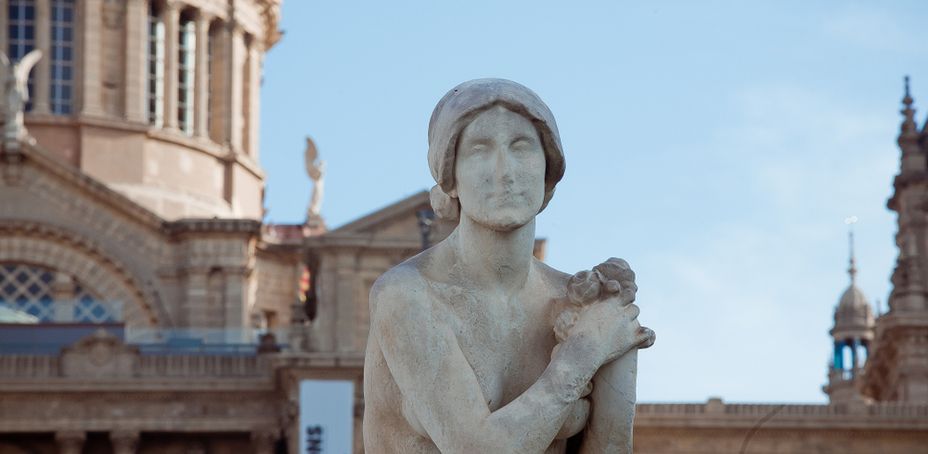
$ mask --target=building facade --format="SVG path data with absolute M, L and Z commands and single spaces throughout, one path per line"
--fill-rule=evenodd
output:
M 354 452 L 361 452 L 362 368 L 369 323 L 367 297 L 373 281 L 387 269 L 448 235 L 455 225 L 433 219 L 426 191 L 418 193 L 330 231 L 317 219 L 300 226 L 262 224 L 265 177 L 258 160 L 260 82 L 264 55 L 279 38 L 280 0 L 0 0 L 0 49 L 15 62 L 36 48 L 44 53 L 27 81 L 31 98 L 25 109 L 26 140 L 4 140 L 0 152 L 0 453 L 299 453 L 300 411 L 314 411 L 314 403 L 300 397 L 303 380 L 340 380 L 353 382 Z M 828 374 L 829 405 L 741 405 L 712 400 L 704 404 L 638 405 L 636 452 L 914 452 L 928 444 L 928 307 L 925 293 L 928 247 L 925 217 L 926 128 L 917 129 L 908 96 L 900 142 L 904 159 L 890 207 L 899 213 L 899 255 L 889 312 L 874 319 L 864 294 L 852 283 L 839 302 L 833 332 L 836 354 Z M 544 241 L 538 241 L 535 256 L 544 257 Z

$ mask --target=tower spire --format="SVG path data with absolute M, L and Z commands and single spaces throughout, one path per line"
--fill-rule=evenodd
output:
M 910 93 L 910 79 L 907 74 L 904 78 L 904 96 L 902 100 L 904 108 L 899 112 L 903 114 L 904 118 L 901 128 L 901 133 L 900 138 L 911 135 L 914 136 L 917 132 L 917 127 L 915 121 L 915 110 L 912 106 L 914 101 Z
M 857 271 L 854 247 L 854 237 L 853 226 L 859 219 L 855 216 L 851 216 L 845 219 L 845 222 L 848 227 L 849 257 L 849 266 L 848 271 L 850 278 L 851 284 L 855 285 Z

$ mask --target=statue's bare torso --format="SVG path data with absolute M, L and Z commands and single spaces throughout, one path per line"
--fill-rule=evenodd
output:
M 376 285 L 381 287 L 400 286 L 410 295 L 423 295 L 434 314 L 435 325 L 415 327 L 424 330 L 450 330 L 477 378 L 490 412 L 499 409 L 526 391 L 538 378 L 548 365 L 556 341 L 552 329 L 554 318 L 563 308 L 567 276 L 535 260 L 523 291 L 506 301 L 499 301 L 500 296 L 464 288 L 451 282 L 456 277 L 454 268 L 447 276 L 436 275 L 427 264 L 443 259 L 434 256 L 442 253 L 433 249 L 411 259 L 383 275 Z M 377 338 L 371 335 L 367 348 L 365 367 L 366 382 L 365 437 L 369 445 L 382 446 L 382 453 L 428 453 L 439 452 L 408 407 L 390 372 Z M 555 440 L 546 453 L 560 453 L 564 451 L 565 440 Z M 371 301 L 372 308 L 380 304 L 404 304 L 404 301 L 378 301 L 376 288 Z

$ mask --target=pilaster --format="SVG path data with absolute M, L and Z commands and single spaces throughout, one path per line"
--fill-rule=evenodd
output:
M 359 290 L 357 263 L 357 258 L 353 250 L 340 251 L 337 257 L 336 284 L 336 320 L 337 351 L 346 352 L 358 351 L 360 348 L 356 345 L 356 300 Z
M 101 70 L 101 41 L 100 34 L 103 26 L 102 21 L 102 0 L 85 0 L 81 11 L 82 23 L 81 60 L 82 75 L 81 80 L 82 94 L 81 114 L 91 116 L 103 116 L 102 95 L 100 88 L 102 79 Z
M 9 21 L 8 12 L 9 0 L 0 0 L 0 30 L 6 31 L 4 33 L 0 33 L 0 51 L 2 51 L 6 54 L 8 54 L 8 31 Z M 2 90 L 1 86 L 0 90 Z
M 208 279 L 209 269 L 202 267 L 190 267 L 185 270 L 185 297 L 183 315 L 181 322 L 183 328 L 198 327 L 203 327 L 207 317 Z
M 50 110 L 49 106 L 51 54 L 50 35 L 51 22 L 50 15 L 50 0 L 36 0 L 35 5 L 35 42 L 36 48 L 42 50 L 43 56 L 37 63 L 33 73 L 34 79 L 34 84 L 32 96 L 32 113 L 41 114 L 47 114 Z M 4 35 L 7 29 L 3 28 Z
M 228 267 L 223 270 L 225 274 L 225 315 L 225 327 L 233 330 L 229 334 L 237 338 L 228 340 L 241 342 L 251 323 L 249 315 L 249 279 L 252 270 L 247 267 Z
M 148 32 L 146 4 L 146 0 L 129 0 L 126 6 L 125 63 L 125 114 L 128 121 L 140 123 L 147 123 L 147 75 L 148 55 L 147 46 Z
M 337 344 L 335 339 L 338 304 L 337 286 L 339 277 L 336 271 L 335 254 L 327 253 L 320 257 L 319 275 L 316 281 L 317 286 L 316 290 L 318 301 L 323 301 L 330 304 L 319 304 L 316 319 L 312 322 L 313 329 L 316 330 L 317 351 L 335 352 Z

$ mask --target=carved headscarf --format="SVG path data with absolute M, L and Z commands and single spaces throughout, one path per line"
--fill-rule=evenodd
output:
M 540 136 L 546 160 L 544 199 L 540 211 L 544 209 L 553 195 L 555 186 L 563 176 L 565 168 L 564 156 L 557 128 L 553 114 L 537 94 L 520 84 L 504 79 L 477 79 L 462 83 L 451 90 L 438 102 L 431 116 L 428 132 L 429 149 L 428 160 L 431 173 L 437 184 L 431 190 L 431 203 L 437 215 L 445 219 L 456 219 L 459 207 L 458 202 L 448 195 L 455 186 L 454 171 L 457 143 L 462 131 L 479 114 L 492 107 L 498 105 L 523 116 L 532 122 Z

